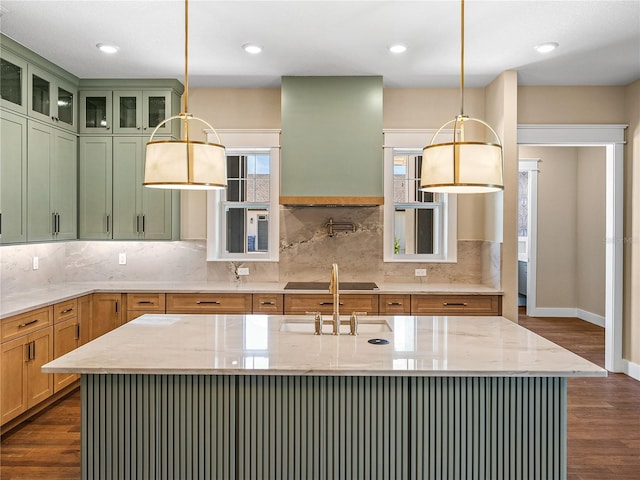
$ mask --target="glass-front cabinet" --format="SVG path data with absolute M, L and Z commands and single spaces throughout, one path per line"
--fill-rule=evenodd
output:
M 150 134 L 154 128 L 166 119 L 171 111 L 171 92 L 167 91 L 114 91 L 114 117 L 116 121 L 114 127 L 114 132 L 119 133 Z M 167 123 L 158 129 L 158 134 L 171 134 L 171 124 Z
M 29 116 L 40 120 L 75 132 L 76 128 L 76 117 L 75 113 L 77 96 L 76 89 L 73 85 L 48 73 L 34 66 L 29 65 L 28 72 L 28 94 Z
M 100 133 L 112 133 L 112 90 L 102 90 L 100 91 L 80 91 L 80 132 L 93 134 Z
M 27 62 L 8 51 L 4 50 L 0 50 L 0 106 L 23 114 L 27 114 L 27 102 L 26 98 L 27 86 Z

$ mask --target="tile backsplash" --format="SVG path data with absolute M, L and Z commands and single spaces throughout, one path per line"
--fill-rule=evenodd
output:
M 5 295 L 63 282 L 76 281 L 125 281 L 244 282 L 328 281 L 332 263 L 339 263 L 342 281 L 372 281 L 380 283 L 448 283 L 481 284 L 500 288 L 501 244 L 474 240 L 458 241 L 458 262 L 453 264 L 441 263 L 383 263 L 382 207 L 344 208 L 315 207 L 311 208 L 282 208 L 280 212 L 280 262 L 206 262 L 206 241 L 141 242 L 135 241 L 77 241 L 7 246 L 0 247 L 0 287 Z M 330 238 L 324 224 L 330 219 L 355 223 L 356 231 L 339 232 Z M 237 278 L 235 273 L 239 266 L 249 267 L 250 275 Z M 427 268 L 427 277 L 414 277 L 414 268 Z M 119 265 L 119 253 L 126 253 L 127 265 Z M 33 270 L 33 256 L 39 259 L 39 270 Z

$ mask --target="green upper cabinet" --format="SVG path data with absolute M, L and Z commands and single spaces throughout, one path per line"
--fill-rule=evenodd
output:
M 29 119 L 27 141 L 27 241 L 69 240 L 77 238 L 77 139 L 75 135 Z
M 383 187 L 383 85 L 381 76 L 364 76 L 360 77 L 282 77 L 281 186 L 280 201 L 284 204 L 382 204 L 384 196 Z
M 171 91 L 114 91 L 113 95 L 114 115 L 115 120 L 114 133 L 126 133 L 150 135 L 157 126 L 169 117 L 172 110 Z M 158 130 L 157 134 L 172 135 L 172 122 L 164 123 Z
M 108 90 L 98 90 L 94 91 L 80 91 L 80 133 L 91 134 L 98 134 L 102 133 L 109 134 L 113 133 L 112 128 L 112 91 Z
M 79 238 L 84 239 L 102 240 L 111 239 L 113 235 L 112 208 L 113 182 L 113 139 L 109 136 L 97 136 L 93 137 L 81 137 L 79 141 Z
M 0 106 L 23 114 L 27 114 L 27 62 L 23 59 L 4 49 L 0 48 Z
M 73 84 L 55 76 L 36 66 L 29 64 L 28 73 L 28 116 L 73 132 L 77 132 L 76 109 L 77 89 Z
M 0 244 L 8 244 L 25 242 L 27 234 L 26 222 L 27 212 L 27 118 L 0 109 Z
M 170 190 L 148 188 L 143 186 L 144 174 L 144 159 L 145 149 L 148 138 L 134 137 L 114 137 L 113 168 L 113 185 L 114 239 L 136 239 L 159 240 L 172 238 L 172 206 L 178 202 L 177 196 L 178 192 Z M 171 201 L 174 196 L 176 201 Z

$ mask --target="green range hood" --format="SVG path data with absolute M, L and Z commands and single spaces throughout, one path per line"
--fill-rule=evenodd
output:
M 281 180 L 280 203 L 284 205 L 351 206 L 383 204 L 383 86 L 381 76 L 317 77 L 301 77 L 287 76 L 282 78 L 282 89 Z

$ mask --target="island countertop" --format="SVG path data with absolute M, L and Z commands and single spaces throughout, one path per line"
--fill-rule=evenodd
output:
M 313 335 L 313 316 L 221 315 L 144 315 L 45 365 L 44 373 L 132 374 L 357 376 L 362 375 L 385 376 L 427 376 L 548 377 L 607 376 L 606 370 L 531 332 L 502 317 L 464 316 L 388 316 L 360 317 L 359 335 Z M 369 339 L 387 340 L 389 344 L 370 344 Z

